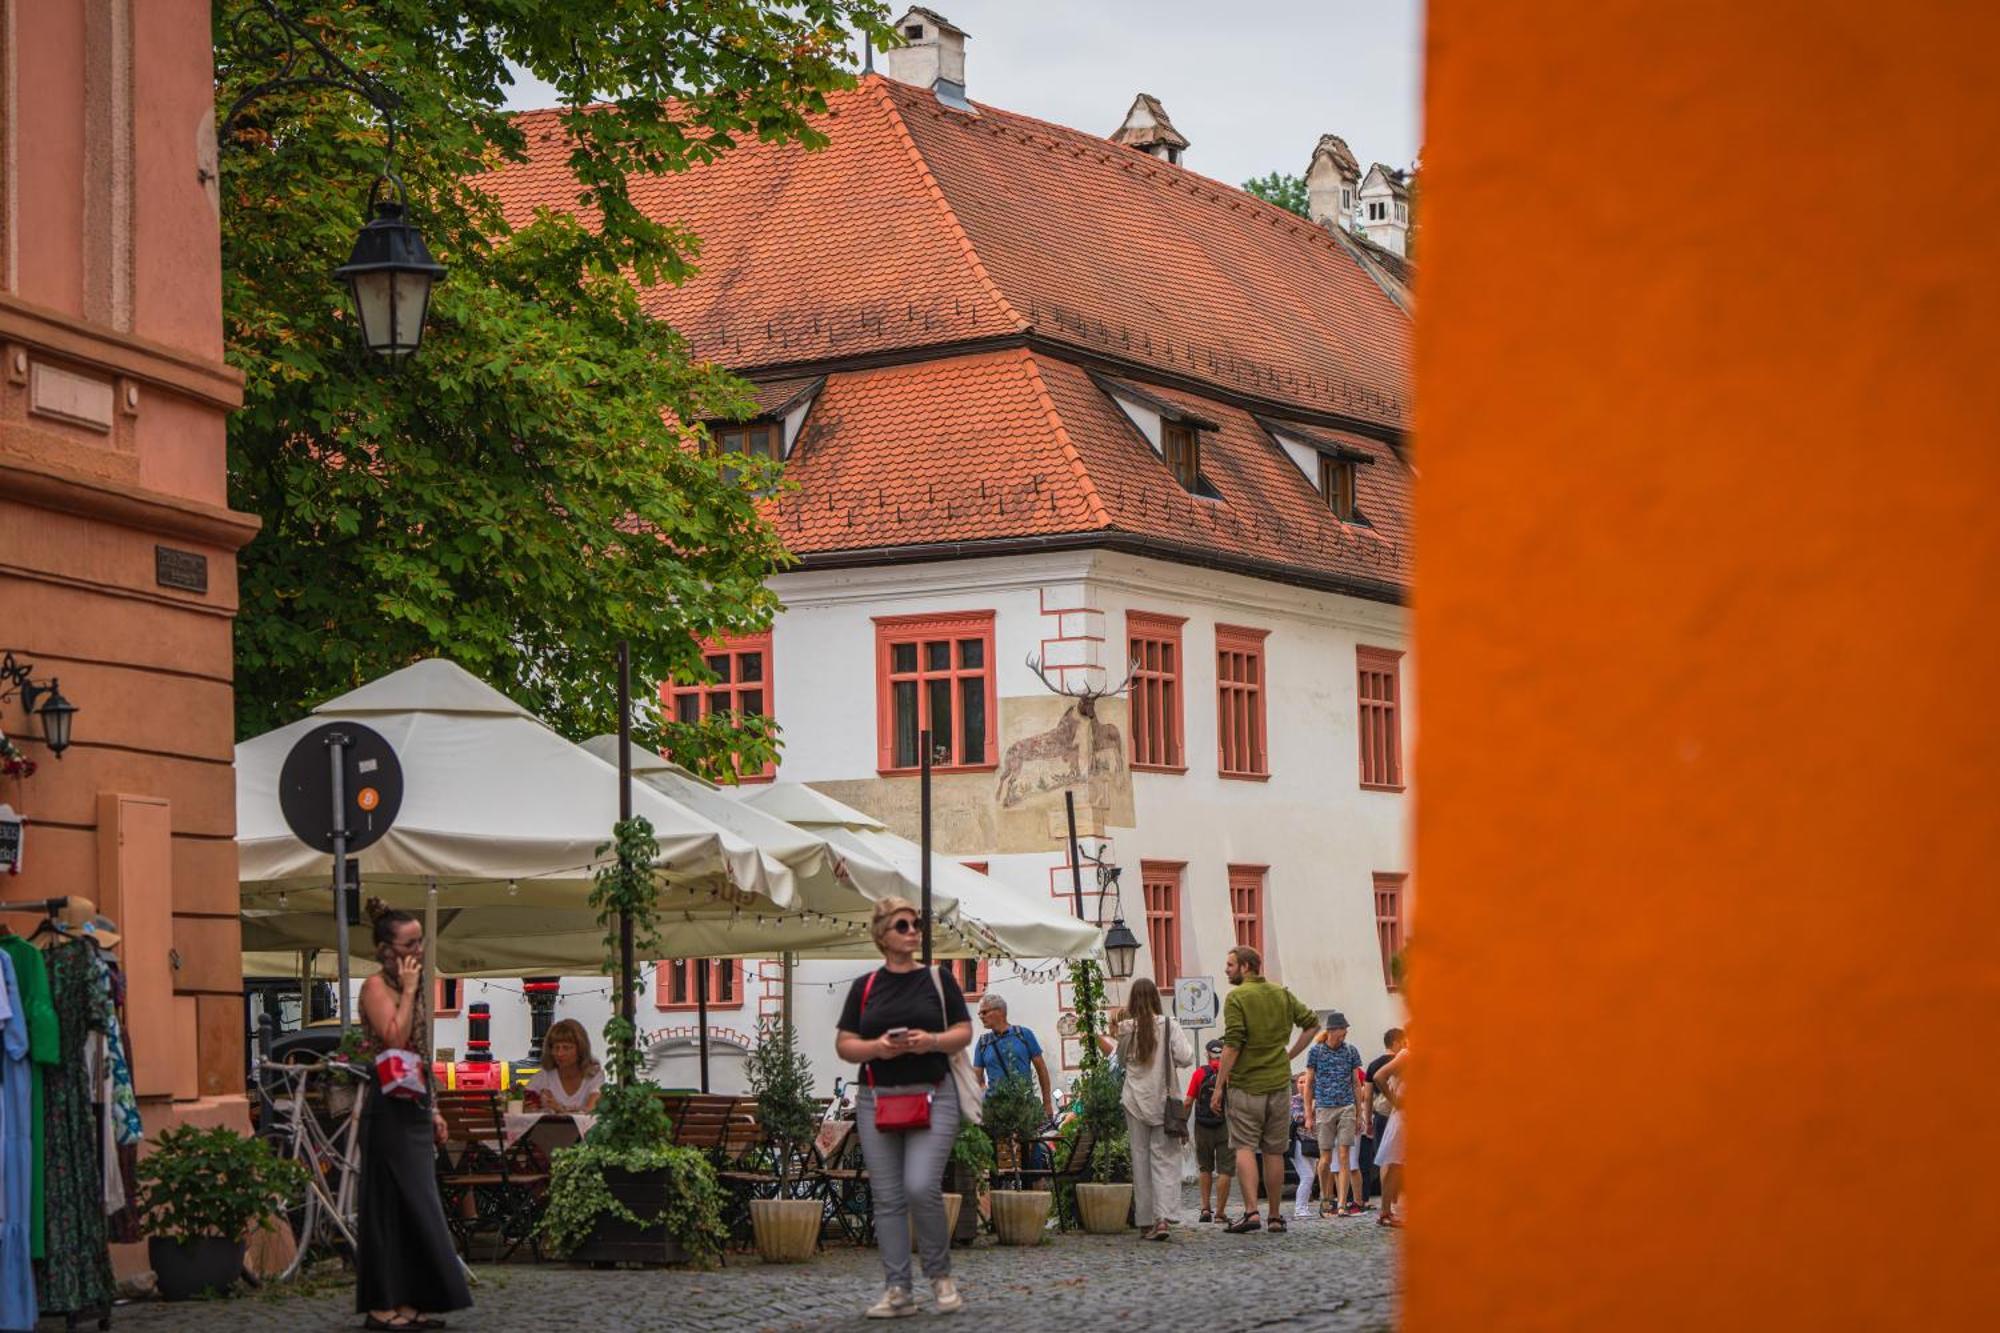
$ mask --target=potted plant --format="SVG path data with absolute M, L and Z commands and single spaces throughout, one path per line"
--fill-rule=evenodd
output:
M 267 1228 L 288 1199 L 304 1190 L 308 1178 L 302 1165 L 279 1158 L 263 1140 L 244 1137 L 222 1126 L 204 1130 L 184 1125 L 163 1132 L 137 1166 L 135 1202 L 149 1232 L 149 1257 L 163 1298 L 182 1301 L 209 1292 L 226 1292 L 241 1274 L 252 1225 Z
M 767 1024 L 748 1062 L 749 1087 L 757 1100 L 760 1124 L 771 1146 L 772 1169 L 776 1179 L 776 1197 L 750 1200 L 749 1211 L 758 1254 L 766 1262 L 805 1262 L 817 1250 L 823 1218 L 823 1202 L 816 1198 L 792 1197 L 797 1185 L 795 1166 L 817 1130 L 819 1112 L 812 1095 L 812 1075 L 809 1063 L 798 1050 L 792 1025 L 781 1021 Z
M 538 1234 L 575 1262 L 713 1262 L 727 1236 L 722 1223 L 722 1192 L 712 1164 L 696 1149 L 671 1146 L 672 1127 L 658 1086 L 639 1080 L 639 1054 L 633 1025 L 615 1016 L 604 1028 L 612 1082 L 600 1095 L 595 1123 L 583 1142 L 551 1154 L 551 1173 Z M 641 817 L 615 824 L 616 861 L 598 873 L 590 901 L 606 931 L 607 973 L 618 974 L 618 920 L 629 915 L 639 957 L 657 956 L 659 948 L 655 893 L 650 866 L 657 845 L 649 822 Z
M 1006 1144 L 1012 1146 L 1014 1168 L 1005 1174 L 1012 1180 L 1013 1188 L 995 1188 L 992 1193 L 993 1225 L 1002 1245 L 1032 1245 L 1040 1242 L 1054 1197 L 1050 1190 L 1023 1190 L 1021 1169 L 1031 1142 L 1042 1125 L 1043 1109 L 1040 1096 L 1026 1076 L 1012 1075 L 993 1083 L 983 1103 L 983 1126 L 995 1145 Z
M 978 1205 L 968 1209 L 963 1205 L 966 1199 L 977 1199 L 994 1166 L 995 1154 L 992 1140 L 982 1127 L 969 1121 L 961 1121 L 948 1164 L 946 1203 L 953 1244 L 968 1245 L 976 1238 L 980 1221 Z
M 1075 1188 L 1076 1214 L 1086 1232 L 1094 1234 L 1116 1234 L 1126 1230 L 1132 1207 L 1129 1142 L 1121 1103 L 1123 1078 L 1106 1060 L 1087 1065 L 1077 1083 L 1079 1123 L 1091 1131 L 1091 1182 L 1080 1182 Z

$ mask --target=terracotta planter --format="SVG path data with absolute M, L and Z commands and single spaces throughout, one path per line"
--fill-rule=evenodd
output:
M 954 1236 L 962 1209 L 963 1198 L 961 1194 L 948 1192 L 942 1195 L 945 1206 L 948 1240 Z M 911 1245 L 912 1253 L 916 1253 L 919 1248 L 916 1231 L 912 1226 L 911 1235 Z
M 1001 1244 L 1016 1246 L 1030 1246 L 1040 1243 L 1053 1200 L 1051 1191 L 996 1190 L 991 1194 L 994 1229 Z
M 749 1208 L 756 1247 L 760 1258 L 766 1263 L 802 1263 L 810 1260 L 816 1252 L 823 1218 L 823 1204 L 817 1199 L 755 1199 L 750 1201 Z
M 1090 1234 L 1108 1235 L 1127 1232 L 1134 1187 L 1130 1184 L 1100 1184 L 1080 1183 L 1075 1186 L 1078 1210 L 1084 1231 Z

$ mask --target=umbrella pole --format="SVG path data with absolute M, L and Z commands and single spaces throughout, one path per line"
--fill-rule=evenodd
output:
M 1080 920 L 1085 920 L 1081 879 L 1081 858 L 1077 832 L 1074 793 L 1074 788 L 1065 790 L 1065 802 L 1068 830 L 1069 853 L 1072 872 L 1075 915 Z
M 699 1066 L 699 1089 L 704 1095 L 710 1092 L 709 1030 L 707 1000 L 711 963 L 708 958 L 695 960 Z
M 932 731 L 924 728 L 919 737 L 920 761 L 920 817 L 922 962 L 927 969 L 932 963 Z
M 427 985 L 431 977 L 438 975 L 436 967 L 438 894 L 435 878 L 428 881 L 424 915 L 424 936 L 427 960 L 431 963 L 424 980 Z M 423 1003 L 426 1026 L 424 1051 L 434 1059 L 435 1047 L 435 994 L 419 996 Z
M 630 735 L 631 694 L 629 642 L 621 639 L 617 651 L 618 691 L 619 821 L 622 825 L 632 818 Z M 629 1027 L 636 1028 L 634 983 L 635 971 L 633 924 L 628 911 L 621 909 L 619 920 L 620 994 L 619 1015 Z

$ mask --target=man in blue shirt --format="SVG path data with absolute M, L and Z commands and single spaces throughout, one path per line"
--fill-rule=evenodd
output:
M 973 1055 L 973 1063 L 982 1086 L 989 1091 L 1000 1079 L 1010 1076 L 1026 1077 L 1032 1074 L 1039 1083 L 1045 1115 L 1051 1121 L 1054 1117 L 1051 1077 L 1038 1041 L 1032 1031 L 1020 1025 L 1009 1025 L 1006 999 L 989 991 L 979 1002 L 979 1018 L 986 1030 L 978 1039 Z
M 1364 1065 L 1358 1050 L 1346 1041 L 1348 1025 L 1344 1016 L 1336 1010 L 1326 1016 L 1320 1039 L 1309 1050 L 1306 1063 L 1316 1136 L 1320 1149 L 1318 1165 L 1323 1213 L 1328 1216 L 1358 1216 L 1364 1211 L 1360 1202 L 1361 1184 L 1358 1168 L 1354 1167 L 1357 1136 L 1366 1133 L 1367 1106 L 1356 1102 L 1357 1073 Z

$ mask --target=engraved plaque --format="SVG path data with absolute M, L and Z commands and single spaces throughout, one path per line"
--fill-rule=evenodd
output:
M 110 383 L 55 366 L 37 362 L 31 367 L 30 408 L 32 413 L 109 433 L 113 420 L 113 387 Z
M 168 547 L 156 545 L 156 581 L 159 586 L 184 590 L 204 594 L 208 591 L 208 562 L 205 556 Z

